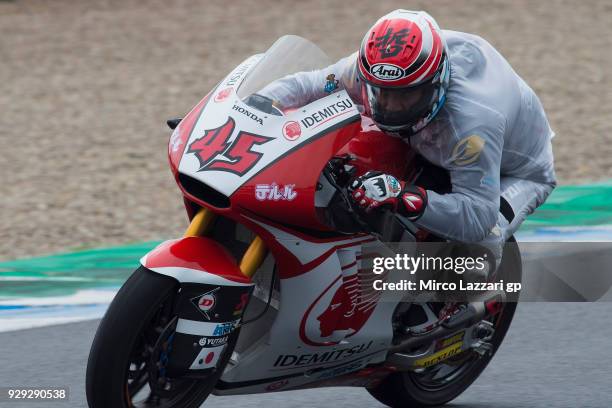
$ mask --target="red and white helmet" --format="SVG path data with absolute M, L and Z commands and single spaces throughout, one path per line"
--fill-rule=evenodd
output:
M 449 82 L 450 72 L 446 43 L 436 22 L 428 13 L 422 11 L 418 12 L 398 9 L 380 18 L 367 32 L 360 47 L 358 59 L 358 71 L 363 83 L 363 98 L 366 112 L 381 129 L 395 132 L 400 130 L 403 135 L 416 133 L 428 124 L 441 108 L 445 100 Z

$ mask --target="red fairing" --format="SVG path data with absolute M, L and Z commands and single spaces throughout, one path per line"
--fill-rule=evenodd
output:
M 338 250 L 353 247 L 375 241 L 375 238 L 363 233 L 325 238 L 317 238 L 301 232 L 290 227 L 275 223 L 252 214 L 246 214 L 241 217 L 240 222 L 261 237 L 274 256 L 278 266 L 279 276 L 281 279 L 285 279 L 302 275 L 309 272 L 324 262 Z M 268 230 L 253 220 L 295 236 L 298 239 L 317 244 L 335 244 L 318 257 L 304 264 L 300 262 L 290 250 L 277 241 L 273 234 Z
M 240 207 L 260 216 L 279 222 L 311 229 L 329 230 L 329 228 L 320 221 L 316 213 L 314 202 L 315 187 L 319 179 L 322 170 L 330 158 L 359 131 L 359 122 L 357 121 L 317 138 L 311 142 L 288 154 L 269 166 L 252 178 L 233 194 L 231 198 L 233 208 L 240 211 Z M 256 189 L 258 185 L 270 185 L 273 183 L 280 186 L 293 186 L 292 191 L 296 193 L 295 198 L 288 200 L 270 200 L 260 201 L 256 199 Z
M 401 180 L 410 180 L 414 174 L 414 163 L 415 152 L 411 150 L 408 144 L 404 142 L 399 138 L 391 136 L 381 131 L 369 117 L 362 116 L 361 128 L 361 132 L 347 144 L 337 153 L 338 155 L 349 154 L 356 159 L 350 163 L 357 167 L 357 175 L 361 175 L 370 170 L 374 170 L 389 174 Z
M 181 239 L 167 241 L 161 244 L 150 252 L 144 259 L 143 266 L 149 269 L 172 267 L 192 269 L 210 273 L 238 283 L 251 283 L 250 279 L 243 275 L 236 260 L 224 247 L 217 242 L 211 239 L 203 237 L 186 237 Z
M 168 146 L 168 155 L 170 166 L 173 174 L 177 179 L 178 175 L 178 168 L 186 146 L 186 144 L 197 121 L 200 116 L 203 109 L 208 101 L 210 94 L 209 93 L 185 116 L 171 135 Z

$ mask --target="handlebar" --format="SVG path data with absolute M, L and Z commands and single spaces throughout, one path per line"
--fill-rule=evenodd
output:
M 375 236 L 381 239 L 381 233 L 371 226 L 363 217 L 364 212 L 355 205 L 348 191 L 348 186 L 355 175 L 355 168 L 349 164 L 354 158 L 348 154 L 343 156 L 334 156 L 327 164 L 323 171 L 324 175 L 328 181 L 336 190 L 343 203 L 343 207 L 351 218 L 359 227 L 362 231 Z M 394 213 L 395 220 L 399 222 L 406 231 L 413 235 L 416 234 L 417 228 L 412 222 Z
M 364 222 L 358 214 L 350 197 L 347 189 L 348 183 L 352 174 L 345 169 L 345 165 L 352 159 L 348 154 L 345 157 L 335 156 L 327 164 L 323 171 L 323 173 L 328 181 L 337 191 L 345 206 L 345 208 L 353 220 L 361 227 L 363 231 L 372 234 L 377 233 L 365 222 Z M 340 185 L 338 181 L 345 185 Z

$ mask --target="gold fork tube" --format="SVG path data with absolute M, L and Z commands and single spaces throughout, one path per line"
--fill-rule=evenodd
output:
M 261 238 L 257 236 L 251 243 L 240 261 L 240 269 L 245 276 L 251 278 L 256 271 L 261 265 L 267 254 L 267 247 Z M 215 214 L 210 210 L 206 208 L 201 208 L 191 221 L 191 222 L 184 235 L 186 237 L 202 236 L 206 234 L 215 218 Z
M 261 265 L 265 258 L 267 253 L 267 249 L 265 244 L 261 238 L 258 235 L 251 243 L 242 258 L 240 265 L 240 269 L 245 276 L 251 278 L 256 271 Z
M 192 237 L 201 236 L 205 235 L 215 218 L 215 214 L 210 210 L 203 207 L 197 213 L 192 219 L 191 222 L 184 235 L 186 237 Z

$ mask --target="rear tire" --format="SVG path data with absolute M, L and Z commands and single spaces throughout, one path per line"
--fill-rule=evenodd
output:
M 383 404 L 395 408 L 414 408 L 440 406 L 456 398 L 468 388 L 480 375 L 489 363 L 500 346 L 511 324 L 517 306 L 518 296 L 508 296 L 507 301 L 504 305 L 495 328 L 495 333 L 491 341 L 493 348 L 490 354 L 470 363 L 471 365 L 456 379 L 441 389 L 428 389 L 418 382 L 418 374 L 411 372 L 394 373 L 387 377 L 378 386 L 367 390 L 371 395 Z M 512 245 L 506 245 L 498 279 L 503 279 L 507 281 L 520 281 L 521 275 L 520 267 L 522 262 L 515 238 L 511 237 L 508 242 Z
M 175 395 L 168 394 L 161 396 L 151 391 L 146 400 L 139 405 L 131 399 L 148 384 L 148 374 L 150 369 L 145 354 L 155 340 L 155 333 L 159 332 L 159 325 L 171 324 L 173 317 L 173 301 L 180 285 L 175 279 L 155 273 L 143 267 L 139 267 L 125 283 L 114 298 L 99 326 L 93 342 L 88 361 L 86 376 L 86 390 L 88 405 L 93 408 L 120 408 L 153 406 L 167 408 L 195 408 L 200 406 L 211 392 L 229 360 L 237 339 L 238 331 L 234 331 L 230 337 L 226 348 L 217 368 L 209 376 L 202 379 L 173 379 L 172 383 L 177 389 Z M 134 358 L 142 359 L 142 363 L 133 364 Z M 134 379 L 136 371 L 139 377 L 138 384 Z M 132 382 L 128 386 L 128 375 L 132 377 Z

